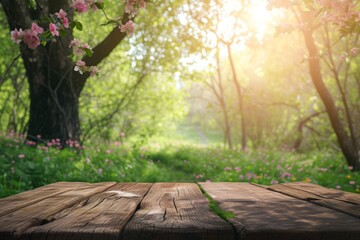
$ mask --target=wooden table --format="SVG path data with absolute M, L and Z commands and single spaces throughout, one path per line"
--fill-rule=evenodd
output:
M 38 240 L 73 239 L 95 240 L 110 239 L 172 239 L 224 239 L 311 240 L 360 240 L 360 195 L 327 188 L 307 183 L 291 183 L 268 186 L 263 186 L 246 183 L 170 183 L 80 183 L 60 182 L 5 198 L 0 199 L 0 239 L 34 239 Z M 200 189 L 199 185 L 218 203 L 220 208 L 233 213 L 235 217 L 225 220 L 209 209 L 209 201 Z

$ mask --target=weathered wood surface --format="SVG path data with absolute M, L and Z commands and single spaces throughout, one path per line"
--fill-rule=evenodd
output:
M 114 240 L 119 239 L 120 234 L 126 224 L 136 210 L 140 202 L 148 191 L 152 184 L 140 183 L 119 183 L 103 192 L 94 195 L 84 199 L 74 207 L 66 209 L 52 217 L 52 222 L 39 226 L 31 228 L 24 233 L 23 239 L 40 240 L 61 240 L 65 239 L 78 240 L 82 239 L 107 240 Z
M 233 212 L 237 217 L 230 219 L 237 232 L 237 239 L 242 239 L 255 240 L 259 239 L 276 240 L 340 240 L 351 240 L 360 239 L 360 220 L 336 211 L 278 193 L 270 191 L 260 187 L 245 183 L 201 183 L 201 185 L 210 196 L 220 203 L 220 207 L 227 211 Z
M 51 184 L 32 190 L 28 191 L 15 195 L 5 198 L 0 199 L 0 217 L 14 211 L 24 207 L 32 205 L 47 198 L 52 196 L 69 190 L 74 189 L 84 184 L 85 183 L 80 183 L 72 182 L 74 183 L 66 182 L 59 182 L 55 184 Z
M 297 189 L 317 195 L 322 197 L 325 198 L 337 200 L 351 203 L 355 204 L 360 205 L 360 194 L 357 194 L 329 188 L 323 187 L 315 184 L 300 182 L 295 182 L 291 183 L 287 183 L 283 184 L 283 185 Z
M 347 193 L 339 190 L 325 188 L 314 184 L 304 183 L 287 183 L 285 184 L 279 184 L 266 187 L 269 189 L 286 195 L 310 202 L 325 207 L 330 208 L 349 215 L 360 219 L 360 194 Z
M 110 239 L 128 240 L 137 239 L 169 239 L 173 240 L 186 239 L 240 239 L 255 240 L 259 239 L 278 240 L 360 240 L 360 219 L 356 218 L 359 210 L 359 195 L 324 188 L 313 184 L 299 183 L 290 183 L 272 186 L 257 186 L 246 183 L 201 183 L 204 189 L 216 200 L 220 203 L 220 207 L 235 214 L 235 218 L 230 219 L 232 225 L 219 217 L 208 208 L 209 202 L 195 183 L 100 183 L 92 184 L 59 182 L 0 200 L 0 240 L 19 239 L 24 240 L 91 239 L 95 240 Z M 324 207 L 313 204 L 325 201 L 330 206 Z M 339 213 L 347 210 L 347 214 Z
M 84 183 L 79 186 L 75 183 L 76 188 L 70 188 L 66 191 L 62 191 L 58 194 L 52 194 L 48 197 L 31 205 L 18 209 L 10 213 L 8 213 L 0 217 L 0 239 L 10 239 L 17 238 L 25 231 L 32 227 L 42 225 L 51 221 L 51 217 L 58 213 L 79 203 L 85 198 L 103 191 L 116 184 L 117 183 L 100 183 L 90 184 Z M 9 208 L 12 208 L 12 203 L 9 203 Z M 47 190 L 44 187 L 41 191 Z M 62 186 L 62 183 L 58 184 Z
M 140 240 L 153 239 L 167 239 L 171 240 L 186 239 L 234 239 L 234 234 L 232 226 L 210 211 L 207 200 L 197 185 L 193 183 L 155 183 L 143 200 L 138 211 L 134 215 L 130 222 L 126 225 L 123 238 L 125 240 L 142 239 Z

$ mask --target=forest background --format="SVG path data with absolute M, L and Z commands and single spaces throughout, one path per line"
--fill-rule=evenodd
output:
M 200 1 L 168 0 L 148 2 L 146 8 L 135 17 L 136 32 L 120 40 L 108 56 L 98 63 L 99 73 L 86 81 L 78 100 L 79 134 L 73 139 L 63 139 L 61 135 L 31 134 L 31 99 L 29 88 L 31 84 L 19 46 L 11 40 L 9 30 L 13 30 L 6 7 L 8 1 L 3 0 L 0 12 L 0 140 L 0 196 L 5 196 L 57 181 L 84 181 L 88 182 L 109 181 L 143 181 L 147 182 L 166 181 L 249 181 L 264 184 L 298 181 L 311 182 L 329 187 L 360 193 L 360 118 L 359 19 L 354 14 L 348 22 L 339 24 L 331 19 L 334 10 L 359 13 L 359 1 L 334 1 L 352 4 L 354 9 L 339 9 L 343 6 L 327 6 L 325 1 L 306 1 L 293 7 L 275 5 L 279 2 L 288 3 L 292 1 L 204 0 Z M 91 14 L 75 15 L 76 20 L 84 24 L 81 28 L 74 28 L 72 34 L 93 46 L 98 46 L 113 29 L 112 25 L 98 26 L 106 22 L 100 10 Z M 117 1 L 104 1 L 107 14 L 114 17 L 125 8 Z M 26 1 L 29 8 L 37 9 L 36 1 Z M 318 13 L 308 16 L 313 10 Z M 39 121 L 40 126 L 47 123 Z M 45 5 L 46 1 L 37 1 Z

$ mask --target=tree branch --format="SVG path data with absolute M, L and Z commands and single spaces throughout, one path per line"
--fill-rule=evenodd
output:
M 96 66 L 100 63 L 107 57 L 110 55 L 110 54 L 121 41 L 126 37 L 126 33 L 125 32 L 121 32 L 119 28 L 116 26 L 104 40 L 96 46 L 93 50 L 93 55 L 90 57 L 86 56 L 82 59 L 86 64 L 88 66 Z M 77 89 L 79 95 L 84 86 L 87 79 L 88 79 L 90 75 L 91 74 L 87 73 L 79 76 L 78 84 Z M 123 16 L 122 22 L 124 25 L 127 21 L 131 20 L 130 19 L 129 15 L 125 13 Z

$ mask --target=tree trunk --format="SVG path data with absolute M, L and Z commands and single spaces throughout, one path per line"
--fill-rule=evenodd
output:
M 220 103 L 223 114 L 224 121 L 225 127 L 225 138 L 228 145 L 229 149 L 233 149 L 232 139 L 231 128 L 229 119 L 228 114 L 228 109 L 224 95 L 224 90 L 222 80 L 219 51 L 218 46 L 216 52 L 217 73 L 218 79 L 219 92 L 217 95 L 217 92 L 215 88 L 213 90 L 217 97 Z
M 353 144 L 351 139 L 347 133 L 339 115 L 338 110 L 335 104 L 332 96 L 323 81 L 320 68 L 320 58 L 312 34 L 312 30 L 306 29 L 303 32 L 307 49 L 309 53 L 309 66 L 311 78 L 314 85 L 318 93 L 324 104 L 331 123 L 331 125 L 336 135 L 341 149 L 346 159 L 349 166 L 353 166 L 354 170 L 360 170 L 360 161 L 359 150 Z
M 66 140 L 72 139 L 73 140 L 79 141 L 80 133 L 80 128 L 78 106 L 78 100 L 79 96 L 75 94 L 72 86 L 71 79 L 64 80 L 58 89 L 52 89 L 47 85 L 39 84 L 39 79 L 36 75 L 34 78 L 29 77 L 30 93 L 30 116 L 28 132 L 28 138 L 34 140 L 39 140 L 37 136 L 40 135 L 42 139 L 48 140 L 55 139 L 60 139 L 63 146 L 66 145 Z M 53 76 L 56 74 L 54 74 L 47 79 L 50 83 L 59 78 L 58 76 Z
M 242 139 L 242 149 L 245 150 L 247 146 L 247 138 L 246 125 L 244 108 L 243 97 L 243 93 L 239 82 L 238 81 L 238 80 L 235 68 L 232 56 L 231 48 L 230 44 L 227 44 L 228 57 L 229 57 L 230 64 L 233 77 L 233 81 L 235 86 L 238 98 L 239 109 L 239 113 L 241 117 L 241 125 L 242 135 L 241 133 Z
M 72 140 L 79 141 L 81 131 L 80 126 L 78 106 L 78 99 L 89 75 L 88 73 L 81 75 L 73 71 L 75 65 L 68 56 L 71 54 L 71 50 L 68 46 L 72 38 L 72 32 L 69 28 L 65 37 L 56 37 L 51 43 L 47 43 L 46 46 L 40 46 L 33 50 L 30 49 L 21 42 L 20 47 L 21 55 L 23 59 L 29 84 L 30 98 L 30 117 L 28 125 L 28 131 L 27 138 L 38 142 L 41 135 L 41 141 L 45 141 L 55 139 L 59 139 L 62 146 L 66 146 L 66 140 Z M 61 9 L 70 9 L 69 0 L 40 0 L 36 1 L 36 9 L 28 8 L 27 1 L 19 0 L 0 0 L 3 8 L 6 14 L 10 30 L 30 28 L 32 23 L 43 15 L 48 13 L 53 14 Z M 96 66 L 111 53 L 114 48 L 125 38 L 126 33 L 119 31 L 117 26 L 93 49 L 94 53 L 91 57 L 84 57 L 83 60 L 89 66 Z M 129 16 L 125 12 L 122 19 L 123 24 L 129 20 Z M 72 20 L 72 13 L 68 12 L 68 19 Z

